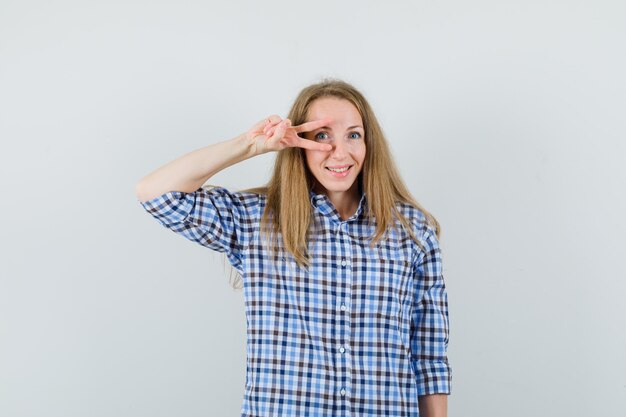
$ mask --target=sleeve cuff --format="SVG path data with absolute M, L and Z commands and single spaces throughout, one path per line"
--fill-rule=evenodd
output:
M 447 360 L 437 360 L 435 361 L 414 361 L 414 366 L 417 372 L 418 392 L 418 396 L 434 394 L 451 394 L 451 383 L 452 371 Z
M 177 223 L 183 222 L 193 209 L 195 202 L 195 194 L 178 191 L 171 191 L 144 202 L 139 201 L 145 210 L 165 226 Z

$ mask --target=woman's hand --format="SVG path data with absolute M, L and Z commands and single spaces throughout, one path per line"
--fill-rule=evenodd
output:
M 277 115 L 272 115 L 254 125 L 246 134 L 248 140 L 255 141 L 257 154 L 273 151 L 279 151 L 288 147 L 299 147 L 312 150 L 321 151 L 329 151 L 333 147 L 329 144 L 323 144 L 298 136 L 298 133 L 311 131 L 330 123 L 331 119 L 323 119 L 304 123 L 297 126 L 291 126 L 291 121 L 288 119 L 282 119 Z

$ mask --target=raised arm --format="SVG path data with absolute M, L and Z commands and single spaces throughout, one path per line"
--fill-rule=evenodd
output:
M 315 121 L 292 127 L 289 119 L 282 119 L 275 114 L 259 122 L 246 132 L 232 139 L 206 146 L 188 153 L 162 166 L 139 180 L 135 187 L 136 194 L 141 203 L 145 202 L 170 191 L 193 192 L 203 185 L 207 180 L 218 172 L 228 167 L 251 157 L 268 152 L 295 146 L 323 151 L 328 150 L 331 145 L 319 143 L 299 137 L 296 133 L 312 130 L 324 125 L 328 120 Z

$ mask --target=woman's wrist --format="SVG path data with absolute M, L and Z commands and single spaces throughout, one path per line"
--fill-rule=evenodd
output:
M 269 152 L 264 148 L 263 143 L 264 137 L 261 135 L 257 135 L 254 137 L 248 137 L 248 133 L 244 133 L 234 139 L 237 141 L 240 141 L 245 150 L 245 159 L 260 155 Z

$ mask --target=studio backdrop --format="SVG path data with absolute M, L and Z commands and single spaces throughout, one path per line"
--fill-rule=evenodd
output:
M 135 183 L 154 169 L 192 150 L 237 136 L 265 116 L 285 115 L 301 88 L 328 76 L 351 82 L 367 96 L 389 140 L 397 164 L 415 198 L 440 221 L 442 259 L 449 300 L 450 334 L 448 355 L 453 372 L 450 417 L 626 416 L 626 269 L 624 259 L 626 228 L 626 80 L 626 5 L 621 1 L 344 1 L 291 2 L 285 1 L 2 1 L 0 5 L 0 171 L 3 228 L 0 270 L 0 417 L 101 417 L 238 416 L 245 382 L 246 324 L 242 292 L 231 288 L 230 268 L 223 256 L 166 230 L 142 209 L 135 194 Z M 234 191 L 264 184 L 269 178 L 275 154 L 265 154 L 221 171 L 208 182 Z

